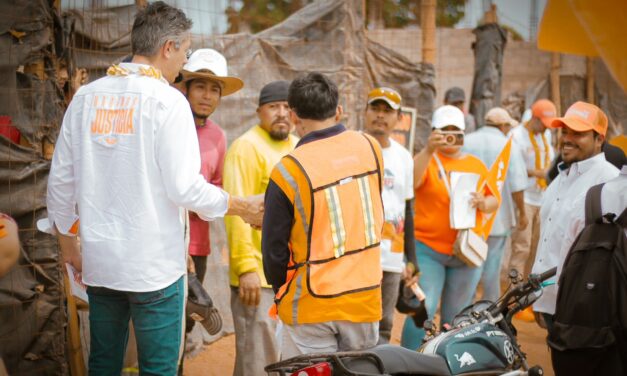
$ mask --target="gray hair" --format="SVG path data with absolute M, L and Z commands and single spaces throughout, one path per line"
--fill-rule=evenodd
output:
M 156 55 L 159 49 L 169 40 L 174 41 L 179 49 L 183 35 L 191 29 L 192 23 L 191 19 L 187 18 L 184 12 L 161 1 L 157 1 L 148 5 L 137 13 L 133 25 L 131 35 L 131 46 L 133 55 L 150 56 Z

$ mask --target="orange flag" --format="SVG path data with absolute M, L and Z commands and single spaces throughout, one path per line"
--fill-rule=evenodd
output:
M 478 191 L 481 192 L 487 186 L 497 199 L 499 207 L 500 209 L 501 199 L 501 193 L 504 185 L 508 170 L 511 151 L 512 138 L 510 138 L 491 167 L 481 189 Z M 487 239 L 489 235 L 498 211 L 498 208 L 497 210 L 489 214 L 482 213 L 481 217 L 473 231 Z

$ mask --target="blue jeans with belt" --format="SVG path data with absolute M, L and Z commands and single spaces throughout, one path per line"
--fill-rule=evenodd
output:
M 471 303 L 481 276 L 482 269 L 468 266 L 455 256 L 439 253 L 420 241 L 415 240 L 417 260 L 420 270 L 419 284 L 426 296 L 425 303 L 429 319 L 433 320 L 438 306 L 441 302 L 440 317 L 441 324 L 450 323 L 457 313 Z M 411 318 L 407 317 L 404 323 L 401 340 L 401 346 L 415 351 L 421 344 L 425 334 L 424 330 L 416 326 Z
M 132 319 L 137 342 L 139 368 L 141 375 L 176 375 L 182 346 L 185 300 L 185 277 L 183 276 L 174 283 L 160 290 L 149 292 L 131 292 L 114 290 L 102 287 L 86 287 L 89 300 L 90 342 L 89 375 L 121 375 L 126 347 L 129 333 L 129 320 Z

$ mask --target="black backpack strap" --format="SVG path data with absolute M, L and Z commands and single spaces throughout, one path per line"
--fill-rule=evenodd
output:
M 614 222 L 623 228 L 627 228 L 627 209 L 626 207 L 617 219 L 616 218 Z
M 585 205 L 585 221 L 586 227 L 596 222 L 600 218 L 602 217 L 601 199 L 601 195 L 602 189 L 605 183 L 601 183 L 592 187 L 588 190 L 586 194 Z

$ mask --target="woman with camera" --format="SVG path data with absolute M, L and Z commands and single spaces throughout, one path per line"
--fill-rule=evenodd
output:
M 453 249 L 458 233 L 450 224 L 450 175 L 451 171 L 479 174 L 478 187 L 482 187 L 488 173 L 487 167 L 476 157 L 462 153 L 465 125 L 463 112 L 454 106 L 446 105 L 435 110 L 432 120 L 432 132 L 426 145 L 414 158 L 415 219 L 414 226 L 417 260 L 421 273 L 419 283 L 426 295 L 425 303 L 429 319 L 433 319 L 439 304 L 441 326 L 448 324 L 461 309 L 470 304 L 481 276 L 481 268 L 469 266 L 453 254 Z M 415 350 L 420 346 L 425 333 L 423 329 L 416 326 L 411 318 L 407 318 L 404 324 L 401 342 L 402 346 Z M 498 201 L 487 188 L 477 192 L 472 192 L 471 205 L 483 213 L 493 213 L 498 207 Z

